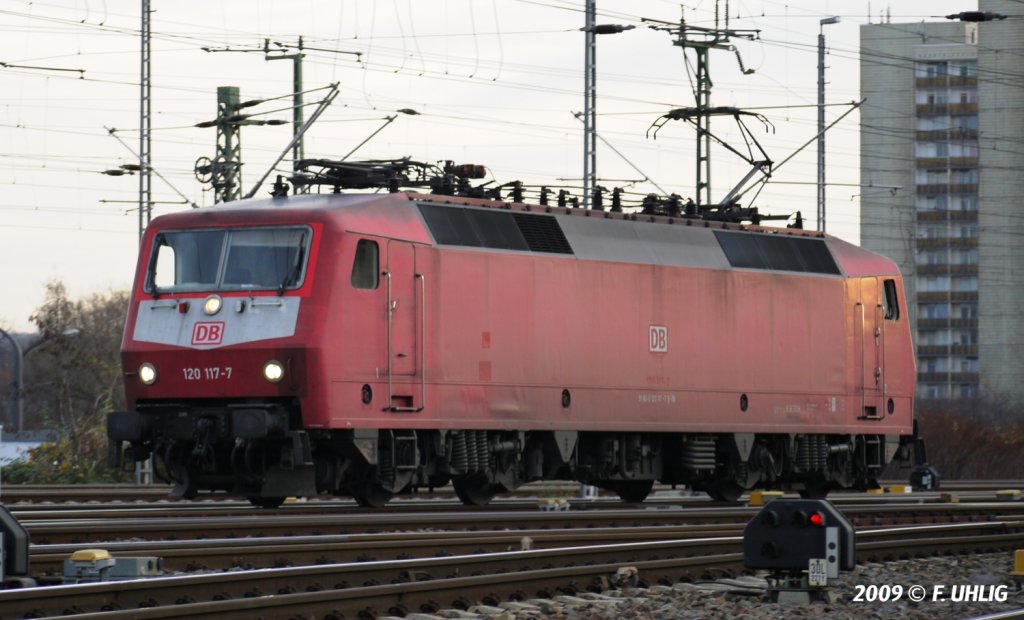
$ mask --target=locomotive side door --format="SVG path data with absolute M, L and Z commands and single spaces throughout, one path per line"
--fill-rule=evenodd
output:
M 878 277 L 865 277 L 860 280 L 860 299 L 856 309 L 855 324 L 857 328 L 861 363 L 862 419 L 881 419 L 884 415 L 883 409 L 885 380 L 884 375 L 884 338 L 883 319 L 884 311 Z
M 416 270 L 416 250 L 413 244 L 389 239 L 387 246 L 387 261 L 382 273 L 387 289 L 386 302 L 389 412 L 417 412 L 423 409 L 424 384 L 422 334 L 425 323 L 424 277 Z

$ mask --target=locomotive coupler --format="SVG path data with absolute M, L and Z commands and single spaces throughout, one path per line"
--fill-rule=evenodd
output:
M 209 418 L 201 418 L 196 425 L 196 434 L 197 438 L 192 453 L 193 459 L 199 463 L 202 471 L 213 471 L 216 467 L 216 461 L 212 446 L 215 436 L 217 426 L 215 421 Z
M 145 460 L 151 455 L 151 447 L 144 442 L 144 438 L 149 435 L 149 418 L 145 417 L 134 411 L 114 411 L 107 414 L 108 458 L 108 465 L 114 468 L 127 467 L 129 463 Z M 130 446 L 124 450 L 123 441 L 130 441 Z

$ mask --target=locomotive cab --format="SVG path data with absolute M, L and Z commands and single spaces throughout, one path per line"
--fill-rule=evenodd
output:
M 314 493 L 310 442 L 302 421 L 299 400 L 305 389 L 302 370 L 309 350 L 294 346 L 309 289 L 314 231 L 310 224 L 250 225 L 161 226 L 157 221 L 143 245 L 122 356 L 129 411 L 111 413 L 107 430 L 113 442 L 131 441 L 131 461 L 154 455 L 159 477 L 176 483 L 176 496 L 193 497 L 199 489 L 218 489 L 249 497 L 261 505 L 298 493 Z

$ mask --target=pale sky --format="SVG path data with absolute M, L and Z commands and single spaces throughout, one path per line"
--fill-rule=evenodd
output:
M 197 181 L 192 169 L 197 158 L 214 156 L 216 130 L 193 127 L 216 116 L 216 87 L 239 86 L 242 100 L 280 98 L 248 109 L 260 118 L 288 120 L 289 125 L 242 128 L 243 184 L 247 192 L 290 140 L 292 62 L 264 60 L 263 53 L 215 53 L 202 48 L 257 49 L 265 40 L 293 46 L 301 34 L 307 47 L 303 73 L 308 102 L 320 98 L 332 82 L 339 82 L 341 94 L 306 135 L 306 157 L 339 158 L 381 126 L 384 117 L 401 108 L 415 109 L 420 116 L 401 116 L 351 158 L 411 158 L 427 162 L 445 160 L 486 165 L 499 183 L 516 180 L 535 185 L 580 185 L 583 155 L 582 126 L 571 114 L 583 109 L 583 2 L 579 0 L 339 0 L 231 0 L 212 2 L 152 0 L 152 166 L 191 201 L 212 209 L 213 191 Z M 29 316 L 42 301 L 47 280 L 62 279 L 74 296 L 128 287 L 136 264 L 138 177 L 100 174 L 138 160 L 104 128 L 113 127 L 132 149 L 138 150 L 141 0 L 26 1 L 0 0 L 0 115 L 0 262 L 4 288 L 0 300 L 0 328 L 33 331 Z M 870 21 L 915 22 L 978 7 L 973 0 L 877 2 L 731 0 L 729 28 L 760 31 L 758 40 L 732 39 L 751 75 L 742 75 L 734 53 L 712 51 L 713 105 L 758 109 L 772 124 L 767 128 L 752 118 L 746 123 L 774 161 L 780 162 L 816 134 L 818 20 L 838 14 L 842 22 L 824 27 L 828 46 L 827 103 L 842 104 L 859 99 L 859 26 Z M 694 130 L 680 121 L 669 122 L 653 140 L 644 136 L 653 121 L 672 108 L 695 105 L 683 55 L 668 33 L 652 30 L 640 18 L 677 22 L 681 5 L 667 0 L 598 1 L 598 22 L 637 26 L 631 31 L 598 37 L 598 132 L 658 186 L 686 197 L 694 196 Z M 854 112 L 828 133 L 828 231 L 856 243 L 859 239 L 858 112 Z M 816 151 L 813 144 L 780 169 L 753 204 L 769 214 L 802 211 L 808 228 L 814 228 Z M 712 195 L 721 198 L 747 171 L 747 165 L 722 149 L 714 149 Z M 600 143 L 598 153 L 599 184 L 611 187 L 643 178 L 618 155 Z M 173 190 L 154 176 L 155 216 L 189 208 Z M 682 12 L 689 24 L 714 27 L 714 1 L 688 2 Z M 730 139 L 739 139 L 731 120 L 715 118 L 711 129 Z M 846 111 L 838 105 L 827 108 L 827 123 Z M 633 191 L 654 191 L 650 183 L 637 183 Z

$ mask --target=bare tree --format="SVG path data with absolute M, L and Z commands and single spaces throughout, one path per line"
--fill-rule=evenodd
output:
M 1018 478 L 1024 466 L 1024 411 L 1009 398 L 999 394 L 988 394 L 978 399 L 957 399 L 922 402 L 919 407 L 918 416 L 931 463 L 937 467 L 946 479 Z
M 94 294 L 75 300 L 71 299 L 64 284 L 59 281 L 46 284 L 46 299 L 30 318 L 40 330 L 32 354 L 25 357 L 25 428 L 49 431 L 56 440 L 34 451 L 30 461 L 19 468 L 5 470 L 5 482 L 23 481 L 42 482 L 83 482 L 96 480 L 118 474 L 103 467 L 106 454 L 105 417 L 107 412 L 125 406 L 119 352 L 129 294 L 122 290 Z

